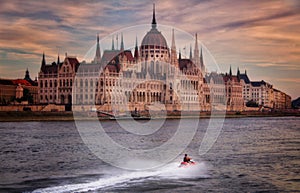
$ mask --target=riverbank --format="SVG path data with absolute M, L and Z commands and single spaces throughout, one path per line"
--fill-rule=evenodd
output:
M 8 111 L 7 112 L 1 111 L 0 114 L 0 122 L 7 122 L 30 121 L 74 121 L 73 112 L 28 112 L 20 111 L 16 112 Z M 295 116 L 300 117 L 300 111 L 294 111 L 268 112 L 259 112 L 255 111 L 243 112 L 226 112 L 225 118 L 233 118 L 254 117 L 265 117 L 288 116 Z M 168 114 L 167 118 L 170 119 L 194 118 L 223 118 L 225 114 L 221 113 L 216 113 L 212 115 L 208 112 L 201 112 L 200 115 L 191 113 L 176 113 L 172 113 Z M 83 116 L 76 116 L 76 119 L 85 120 L 95 120 L 96 117 L 90 116 L 85 116 L 88 114 L 83 114 Z M 112 118 L 108 116 L 100 116 L 98 120 L 111 120 Z M 152 118 L 158 119 L 165 118 L 155 114 Z M 117 117 L 116 119 L 127 119 L 131 117 Z

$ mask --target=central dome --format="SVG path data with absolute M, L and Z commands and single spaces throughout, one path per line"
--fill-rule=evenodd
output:
M 151 30 L 145 35 L 142 41 L 142 45 L 141 43 L 142 48 L 145 48 L 149 46 L 154 48 L 155 47 L 166 48 L 166 49 L 168 48 L 166 40 L 162 34 L 157 30 L 156 25 L 157 27 L 155 16 L 155 6 L 153 3 L 153 11 L 152 26 Z
M 152 29 L 148 32 L 147 33 L 144 37 L 142 41 L 141 47 L 142 46 L 158 46 L 164 48 L 168 48 L 166 39 L 164 37 L 156 28 L 152 27 Z

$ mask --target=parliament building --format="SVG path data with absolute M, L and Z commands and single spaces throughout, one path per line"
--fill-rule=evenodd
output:
M 75 57 L 65 55 L 65 59 L 61 62 L 59 56 L 56 63 L 46 64 L 44 53 L 38 79 L 38 92 L 40 104 L 48 104 L 65 105 L 67 110 L 80 111 L 84 110 L 89 111 L 93 109 L 99 111 L 120 114 L 127 112 L 138 111 L 148 111 L 150 110 L 159 112 L 163 110 L 172 111 L 209 111 L 214 110 L 244 111 L 245 103 L 243 92 L 245 84 L 239 71 L 236 76 L 232 75 L 231 68 L 228 74 L 207 73 L 204 62 L 204 57 L 202 52 L 202 48 L 198 46 L 197 33 L 195 36 L 194 51 L 190 53 L 190 58 L 182 58 L 181 53 L 176 50 L 176 41 L 174 30 L 168 33 L 172 33 L 171 46 L 169 47 L 167 41 L 158 28 L 155 15 L 155 8 L 153 8 L 153 12 L 151 28 L 142 39 L 141 45 L 135 44 L 134 51 L 124 49 L 123 35 L 122 34 L 120 48 L 115 48 L 113 40 L 111 50 L 104 50 L 102 54 L 100 48 L 99 37 L 97 36 L 96 52 L 94 59 L 91 63 L 84 62 L 80 63 Z

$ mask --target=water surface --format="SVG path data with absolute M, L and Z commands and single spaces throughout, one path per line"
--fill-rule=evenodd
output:
M 201 119 L 195 136 L 186 150 L 198 164 L 194 167 L 186 168 L 177 168 L 183 156 L 177 158 L 163 167 L 144 171 L 129 171 L 113 167 L 97 158 L 85 145 L 80 137 L 74 122 L 0 122 L 0 192 L 85 192 L 89 191 L 98 192 L 181 192 L 185 191 L 194 192 L 297 192 L 300 188 L 300 117 L 269 117 L 267 118 L 238 118 L 226 119 L 222 130 L 217 141 L 209 152 L 202 156 L 198 155 L 198 151 L 209 120 Z M 102 122 L 109 136 L 122 145 L 127 145 L 131 148 L 152 148 L 160 145 L 167 141 L 176 131 L 178 120 L 169 119 L 165 122 L 164 126 L 153 135 L 147 136 L 133 136 L 118 126 L 117 121 L 108 121 Z

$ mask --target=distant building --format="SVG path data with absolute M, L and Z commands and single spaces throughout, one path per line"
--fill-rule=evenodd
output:
M 240 74 L 238 69 L 238 76 L 243 86 L 243 96 L 245 104 L 246 104 L 250 101 L 254 102 L 259 106 L 275 109 L 286 109 L 291 108 L 291 97 L 285 93 L 276 89 L 270 84 L 262 80 L 260 81 L 250 81 L 250 80 L 247 75 L 246 70 L 244 74 Z
M 223 75 L 224 82 L 225 86 L 227 102 L 226 101 L 227 106 L 227 110 L 232 111 L 243 111 L 244 109 L 243 89 L 243 86 L 238 76 L 233 75 L 232 73 L 231 66 L 230 69 L 229 74 L 227 74 Z
M 285 93 L 276 89 L 274 89 L 274 109 L 290 109 L 291 107 L 291 97 Z
M 16 100 L 34 104 L 38 104 L 38 89 L 37 82 L 32 80 L 30 77 L 28 69 L 27 68 L 24 79 L 0 79 L 0 104 L 3 105 L 13 104 Z
M 66 110 L 71 110 L 72 98 L 72 88 L 75 75 L 79 66 L 79 63 L 76 57 L 66 56 L 63 62 L 61 63 L 58 55 L 57 63 L 53 62 L 52 64 L 48 65 L 46 64 L 45 55 L 43 54 L 42 62 L 39 74 L 38 82 L 39 90 L 39 104 L 57 104 L 66 105 Z

